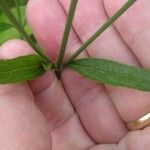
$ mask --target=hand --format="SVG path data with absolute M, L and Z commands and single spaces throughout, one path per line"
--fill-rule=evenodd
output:
M 150 127 L 137 131 L 130 132 L 126 127 L 126 123 L 137 119 L 150 112 L 150 93 L 118 87 L 110 86 L 104 86 L 85 79 L 73 71 L 66 69 L 62 74 L 62 84 L 58 81 L 53 71 L 48 72 L 39 79 L 30 82 L 26 84 L 0 85 L 0 150 L 82 150 L 144 150 L 150 148 Z M 149 13 L 150 7 L 150 1 L 146 1 L 139 0 L 119 20 L 91 45 L 88 47 L 87 51 L 82 53 L 81 57 L 101 57 L 116 60 L 123 63 L 149 68 L 150 64 L 149 56 L 150 56 L 149 46 L 150 34 L 149 30 L 150 22 L 150 17 Z M 27 9 L 27 19 L 35 36 L 44 50 L 51 59 L 55 61 L 57 56 L 65 23 L 67 9 L 70 1 L 68 0 L 30 0 Z M 93 32 L 107 19 L 107 15 L 112 15 L 126 0 L 79 0 L 78 6 L 74 22 L 74 27 L 71 33 L 67 51 L 66 60 Z M 33 52 L 29 46 L 25 42 L 18 40 L 11 40 L 0 47 L 0 58 L 12 58 L 21 55 L 25 55 Z

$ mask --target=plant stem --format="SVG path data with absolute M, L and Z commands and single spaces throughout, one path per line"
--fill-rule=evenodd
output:
M 18 19 L 20 23 L 21 24 L 22 24 L 22 20 L 20 8 L 19 3 L 20 0 L 14 0 L 15 2 L 16 7 L 17 11 Z
M 125 3 L 115 14 L 111 17 L 99 28 L 95 34 L 94 34 L 84 43 L 83 44 L 71 57 L 63 66 L 65 67 L 69 64 L 83 51 L 99 36 L 100 35 L 109 27 L 125 12 L 129 7 L 133 5 L 133 3 L 137 0 L 127 0 L 129 1 Z
M 25 29 L 25 27 L 27 23 L 25 17 L 22 24 L 22 25 Z
M 16 7 L 18 18 L 19 23 L 22 25 L 22 20 L 20 8 L 19 4 L 19 0 L 14 0 Z M 20 38 L 23 39 L 22 35 L 20 33 Z
M 21 24 L 20 24 L 12 13 L 9 9 L 9 8 L 4 0 L 0 0 L 0 8 L 3 12 L 8 18 L 13 25 L 18 31 L 22 36 L 28 43 L 33 49 L 34 50 L 48 63 L 51 63 L 50 59 L 42 53 L 41 48 L 37 47 L 32 41 L 26 32 L 23 28 Z
M 56 70 L 59 71 L 62 69 L 62 64 L 66 48 L 70 32 L 72 24 L 72 23 L 74 16 L 78 0 L 72 0 L 70 6 L 68 15 L 67 20 L 65 27 L 65 28 L 61 44 L 59 55 L 58 57 L 56 66 Z

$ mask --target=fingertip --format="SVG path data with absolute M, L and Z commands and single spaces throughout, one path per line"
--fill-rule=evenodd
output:
M 10 40 L 4 43 L 0 48 L 0 57 L 3 59 L 11 59 L 16 57 L 25 55 L 30 54 L 34 53 L 33 52 L 32 48 L 27 44 L 28 43 L 22 40 L 17 40 L 17 39 L 15 40 Z
M 27 44 L 28 43 L 22 40 L 14 39 L 12 40 L 6 41 L 2 46 L 1 44 L 0 51 L 0 59 L 11 59 L 21 56 L 26 55 L 34 53 L 33 52 L 32 48 Z M 25 91 L 30 95 L 31 95 L 30 91 L 31 92 L 26 84 L 14 83 L 16 84 L 11 84 L 1 85 L 0 83 L 0 96 L 3 93 L 10 93 L 8 94 L 15 93 L 17 91 L 18 94 L 20 90 L 21 92 L 19 93 L 24 93 L 21 91 Z

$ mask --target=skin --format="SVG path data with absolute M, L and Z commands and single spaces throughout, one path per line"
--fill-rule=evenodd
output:
M 136 90 L 118 87 L 101 85 L 85 79 L 78 74 L 71 70 L 65 69 L 62 74 L 61 82 L 58 81 L 53 71 L 48 72 L 38 79 L 27 83 L 0 85 L 0 149 L 3 150 L 77 150 L 142 150 L 150 148 L 150 127 L 137 131 L 129 131 L 125 125 L 126 123 L 137 119 L 150 112 L 150 93 Z M 114 26 L 110 28 L 81 54 L 80 57 L 91 57 L 106 58 L 133 65 L 146 68 L 150 68 L 150 47 L 149 43 L 150 37 L 150 17 L 149 13 L 150 7 L 150 1 L 142 0 L 138 0 L 115 24 Z M 29 0 L 27 8 L 27 20 L 37 40 L 48 56 L 55 62 L 58 53 L 69 3 L 67 0 Z M 66 59 L 98 28 L 99 24 L 103 23 L 106 19 L 114 13 L 126 0 L 79 0 L 78 6 L 66 53 L 65 59 Z M 0 47 L 0 57 L 4 59 L 14 58 L 18 56 L 33 53 L 33 51 L 26 42 L 19 40 L 10 40 Z

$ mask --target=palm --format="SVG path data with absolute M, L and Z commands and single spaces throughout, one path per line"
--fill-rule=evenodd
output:
M 53 72 L 49 72 L 39 79 L 29 83 L 32 93 L 27 85 L 13 85 L 1 86 L 1 96 L 2 102 L 1 107 L 3 108 L 0 116 L 1 120 L 0 129 L 0 145 L 1 149 L 24 150 L 28 149 L 37 150 L 76 150 L 80 149 L 101 150 L 117 149 L 121 150 L 125 149 L 138 150 L 149 149 L 150 127 L 140 131 L 129 132 L 124 123 L 129 122 L 137 119 L 150 111 L 150 102 L 149 100 L 150 94 L 144 92 L 122 88 L 100 85 L 84 79 L 74 72 L 70 70 L 65 70 L 62 74 L 62 83 L 59 82 Z M 115 27 L 111 27 L 103 36 L 95 41 L 95 43 L 88 47 L 87 52 L 82 53 L 81 57 L 87 57 L 88 55 L 92 57 L 104 57 L 126 63 L 148 67 L 150 66 L 148 40 L 150 36 L 148 29 L 150 22 L 147 17 L 150 2 L 139 0 L 136 5 L 117 22 Z M 54 0 L 37 0 L 39 1 L 30 0 L 27 11 L 27 15 L 28 21 L 35 35 L 42 47 L 46 50 L 48 55 L 55 61 L 60 43 L 66 17 L 64 12 L 67 8 L 69 1 L 63 0 L 58 1 Z M 66 59 L 76 49 L 80 46 L 81 42 L 85 41 L 96 29 L 98 25 L 104 21 L 107 17 L 105 9 L 110 16 L 118 7 L 121 1 L 113 0 L 104 0 L 104 6 L 101 0 L 79 0 L 78 8 L 74 23 L 74 28 L 71 34 L 67 52 Z M 14 57 L 23 53 L 27 53 L 31 50 L 28 45 L 21 41 L 11 41 L 1 46 L 1 57 Z M 10 56 L 8 52 L 10 49 L 14 52 Z M 141 20 L 144 23 L 140 24 Z M 139 35 L 141 35 L 141 40 Z

